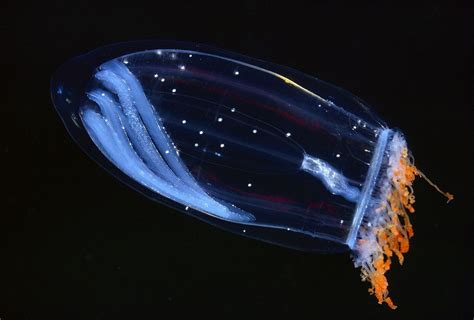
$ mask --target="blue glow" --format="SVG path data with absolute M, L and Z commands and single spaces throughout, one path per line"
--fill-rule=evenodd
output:
M 183 163 L 179 160 L 178 153 L 144 94 L 138 81 L 123 64 L 116 61 L 112 61 L 101 66 L 101 70 L 94 75 L 108 90 L 119 98 L 119 103 L 108 93 L 102 90 L 95 90 L 88 93 L 88 97 L 100 107 L 101 115 L 89 108 L 84 109 L 82 117 L 86 128 L 91 137 L 104 154 L 119 168 L 130 177 L 146 187 L 166 197 L 190 207 L 224 219 L 236 221 L 246 221 L 254 219 L 250 214 L 216 201 L 202 190 L 191 176 Z

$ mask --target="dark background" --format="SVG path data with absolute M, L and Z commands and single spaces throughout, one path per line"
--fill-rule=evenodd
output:
M 166 319 L 186 312 L 194 317 L 221 316 L 311 318 L 452 319 L 473 317 L 472 239 L 467 236 L 473 231 L 472 198 L 473 131 L 472 104 L 472 65 L 473 43 L 472 5 L 453 3 L 449 6 L 429 2 L 415 6 L 346 6 L 338 2 L 323 3 L 286 1 L 279 5 L 272 1 L 215 2 L 151 1 L 146 4 L 131 0 L 106 2 L 68 1 L 8 4 L 1 20 L 6 21 L 7 37 L 3 38 L 2 65 L 6 103 L 2 104 L 2 190 L 0 264 L 0 319 Z M 442 187 L 455 195 L 455 200 L 447 206 L 444 198 L 422 181 L 415 182 L 417 212 L 411 216 L 416 232 L 404 266 L 394 265 L 389 273 L 390 293 L 399 307 L 395 312 L 381 306 L 367 292 L 368 284 L 361 282 L 348 254 L 320 255 L 294 251 L 227 233 L 151 201 L 116 181 L 82 153 L 68 135 L 49 99 L 49 77 L 61 63 L 74 56 L 109 43 L 150 38 L 200 42 L 295 68 L 347 89 L 367 101 L 382 118 L 405 133 L 418 167 Z

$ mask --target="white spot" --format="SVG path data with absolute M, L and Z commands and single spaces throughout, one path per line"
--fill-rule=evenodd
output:
M 258 130 L 254 129 L 251 131 L 255 134 L 258 132 L 256 131 Z
M 323 106 L 321 104 L 317 104 L 319 105 L 317 106 L 321 108 Z
M 158 74 L 154 74 L 154 78 L 158 78 L 159 75 Z
M 252 183 L 248 183 L 247 187 L 248 185 L 248 187 L 252 187 Z
M 356 130 L 357 128 L 358 127 L 354 125 L 352 128 L 352 130 Z
M 340 224 L 343 224 L 344 222 L 344 220 L 340 220 Z
M 168 154 L 169 154 L 169 150 L 166 150 L 165 153 Z
M 289 131 L 287 134 L 286 132 L 286 137 L 290 137 L 291 135 L 291 133 Z
M 371 222 L 368 222 L 368 227 L 371 227 L 372 226 Z
M 186 120 L 182 120 L 182 124 L 186 124 L 188 122 Z
M 202 135 L 204 133 L 201 129 L 201 131 L 199 131 L 199 135 Z
M 290 228 L 287 228 L 287 231 L 290 231 Z
M 235 112 L 236 110 L 237 109 L 233 108 L 232 107 L 231 112 Z
M 194 55 L 191 54 L 189 54 L 189 58 L 190 58 Z
M 226 146 L 224 144 L 220 144 L 220 148 L 224 148 Z
M 367 149 L 364 149 L 365 152 L 370 153 L 371 151 Z
M 357 123 L 360 124 L 361 122 L 360 118 L 358 121 L 357 119 Z
M 161 50 L 157 50 L 156 52 L 158 55 L 162 55 L 162 51 Z
M 186 66 L 182 65 L 178 68 L 181 70 L 185 70 L 185 67 Z
M 222 122 L 223 120 L 224 119 L 220 117 L 216 120 L 219 122 Z
M 235 76 L 239 75 L 239 71 L 235 70 L 234 73 L 234 75 L 237 75 Z
M 171 57 L 174 61 L 176 58 L 176 53 L 172 53 L 171 56 Z
M 105 94 L 106 93 L 101 93 L 101 97 L 102 95 L 104 98 Z
M 165 82 L 165 78 L 161 78 L 160 80 L 161 82 Z
M 123 60 L 124 65 L 125 64 L 128 64 L 129 63 L 128 60 L 124 59 L 126 60 Z
M 246 229 L 241 230 L 244 232 L 242 233 L 246 233 Z
M 341 155 L 339 153 L 335 155 L 337 156 L 335 157 L 340 158 Z
M 190 208 L 187 206 L 186 205 L 185 210 L 188 210 Z
M 197 143 L 195 143 L 194 146 L 197 147 L 200 145 Z
M 176 93 L 176 89 L 174 87 L 171 91 L 174 93 Z

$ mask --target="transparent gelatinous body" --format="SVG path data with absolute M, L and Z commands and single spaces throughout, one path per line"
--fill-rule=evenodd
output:
M 291 247 L 307 250 L 322 251 L 342 249 L 355 238 L 354 231 L 360 222 L 357 212 L 377 146 L 387 141 L 390 130 L 372 114 L 361 100 L 338 88 L 294 70 L 211 48 L 194 44 L 139 42 L 105 47 L 79 57 L 64 65 L 54 77 L 52 87 L 54 103 L 71 134 L 87 153 L 127 184 L 153 198 L 230 230 L 253 237 Z
M 360 99 L 339 88 L 291 69 L 202 45 L 172 42 L 142 41 L 107 46 L 78 57 L 63 65 L 54 76 L 52 82 L 52 99 L 57 110 L 71 135 L 86 153 L 120 180 L 151 198 L 230 231 L 284 246 L 309 251 L 339 251 L 350 248 L 356 266 L 361 268 L 362 279 L 371 282 L 370 292 L 376 296 L 379 303 L 385 302 L 392 308 L 396 307 L 388 296 L 388 283 L 385 275 L 393 255 L 403 262 L 403 254 L 409 250 L 409 238 L 414 235 L 407 212 L 413 212 L 414 199 L 412 185 L 415 175 L 425 177 L 414 165 L 402 134 L 389 128 L 369 110 Z M 451 200 L 453 195 L 444 193 L 430 181 L 426 180 Z

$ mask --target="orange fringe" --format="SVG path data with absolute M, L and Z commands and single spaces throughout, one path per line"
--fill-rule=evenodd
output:
M 397 307 L 388 295 L 388 282 L 385 274 L 390 268 L 392 256 L 396 255 L 400 264 L 403 264 L 404 258 L 403 254 L 409 252 L 409 240 L 414 234 L 407 211 L 411 213 L 415 211 L 413 207 L 415 200 L 413 193 L 412 183 L 417 175 L 425 179 L 441 193 L 448 198 L 448 202 L 453 199 L 453 195 L 442 191 L 414 166 L 413 158 L 409 155 L 408 150 L 404 148 L 400 157 L 398 165 L 392 172 L 390 187 L 386 201 L 376 211 L 376 213 L 382 213 L 387 215 L 387 219 L 385 224 L 374 229 L 377 242 L 381 250 L 376 251 L 372 256 L 372 265 L 362 265 L 361 274 L 363 281 L 368 281 L 372 284 L 369 292 L 377 298 L 379 304 L 386 303 L 391 309 L 396 309 Z M 364 239 L 359 239 L 359 245 L 363 246 L 365 241 Z

